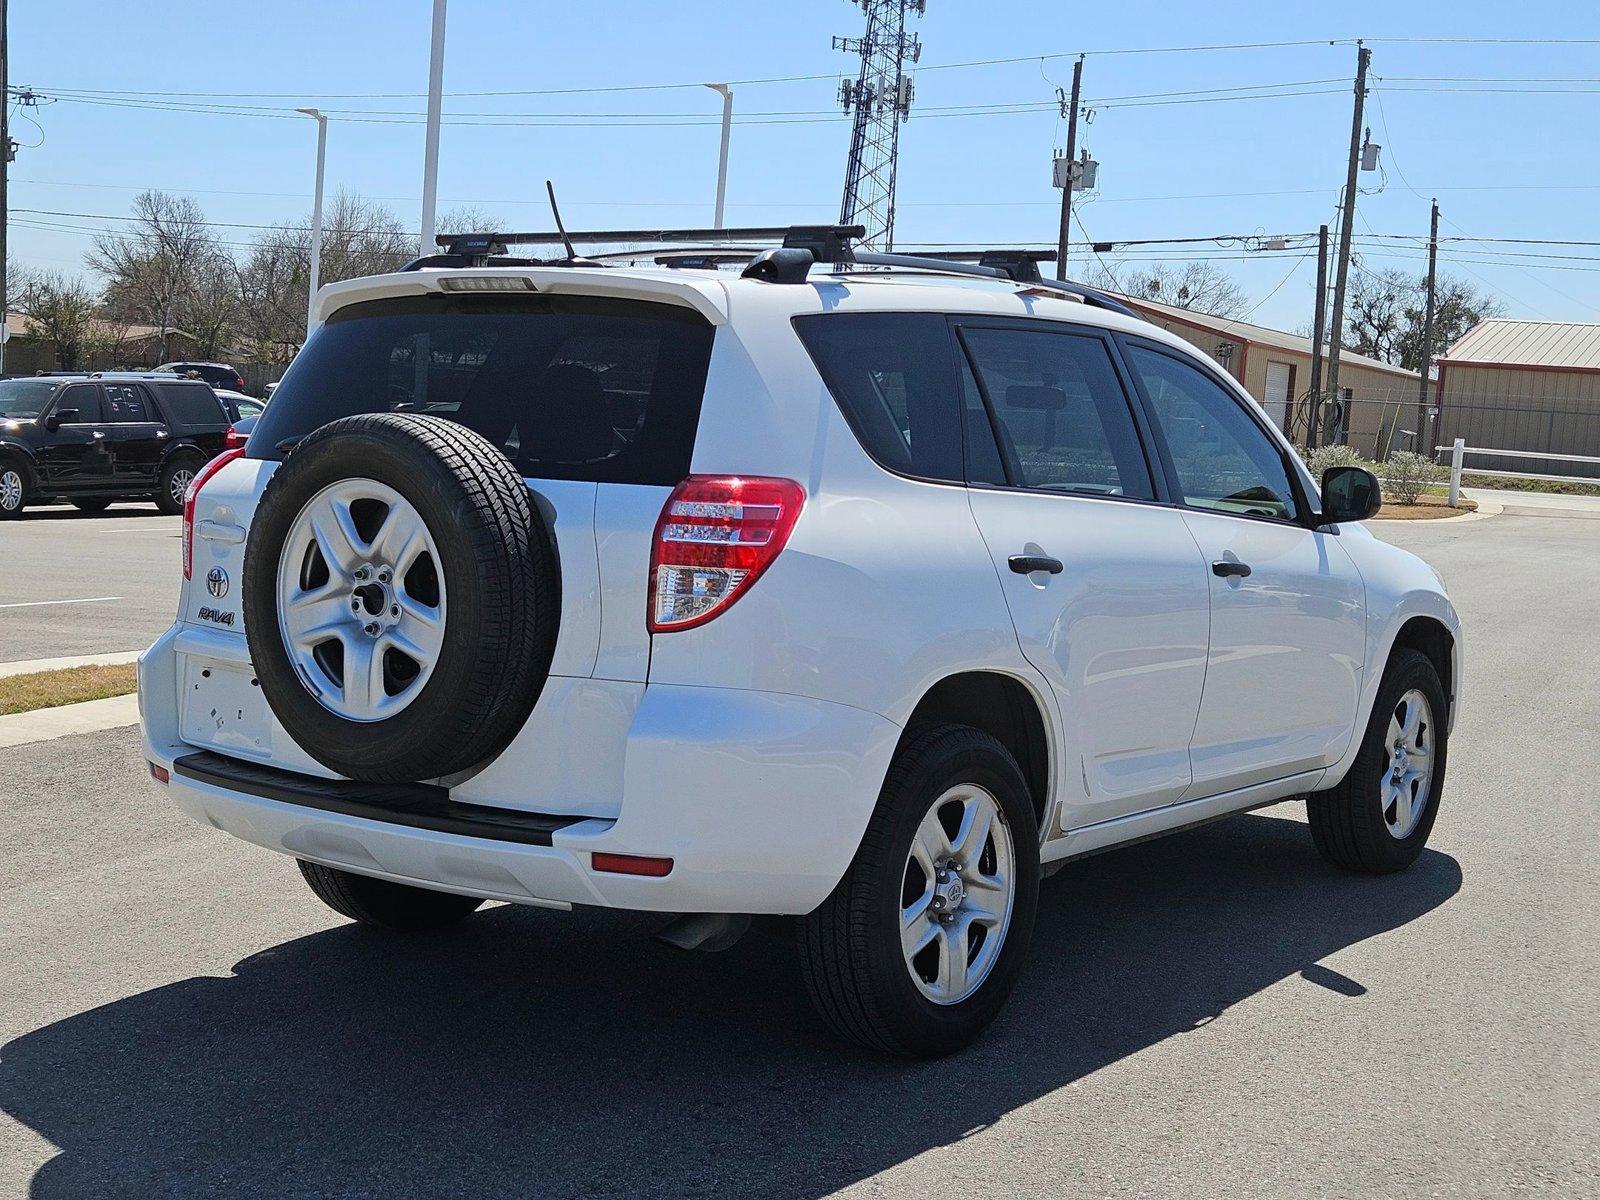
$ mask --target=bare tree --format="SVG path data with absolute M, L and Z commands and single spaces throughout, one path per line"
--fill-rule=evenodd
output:
M 458 206 L 438 215 L 436 226 L 438 233 L 510 232 L 502 218 L 476 206 Z
M 1395 268 L 1374 272 L 1361 268 L 1356 274 L 1347 307 L 1344 347 L 1353 351 L 1416 371 L 1421 368 L 1426 306 L 1426 279 Z M 1504 303 L 1460 278 L 1443 275 L 1437 280 L 1432 355 L 1436 358 L 1479 321 L 1504 314 Z
M 237 274 L 240 307 L 239 326 L 259 357 L 268 361 L 285 362 L 304 340 L 306 303 L 310 274 L 310 221 L 281 225 L 260 234 Z M 414 237 L 392 211 L 357 194 L 341 191 L 324 210 L 319 280 L 322 284 L 395 270 L 414 255 Z
M 203 258 L 194 266 L 178 299 L 174 311 L 175 323 L 194 338 L 194 354 L 200 359 L 216 359 L 224 353 L 232 341 L 233 328 L 240 309 L 238 273 L 234 261 L 219 250 Z
M 168 336 L 176 312 L 197 271 L 223 252 L 207 227 L 202 211 L 193 199 L 147 190 L 133 201 L 134 219 L 128 227 L 99 235 L 87 256 L 88 265 L 107 277 L 106 306 L 114 314 L 144 321 L 159 326 L 162 359 L 168 356 Z
M 61 273 L 37 273 L 29 271 L 16 280 L 15 307 L 27 317 L 40 338 L 54 343 L 57 368 L 65 370 L 78 369 L 95 347 L 96 313 L 100 300 L 98 292 L 82 279 Z
M 1090 276 L 1098 285 L 1137 299 L 1145 299 L 1215 316 L 1238 317 L 1248 309 L 1247 296 L 1227 273 L 1213 263 L 1196 260 L 1177 265 L 1118 264 L 1115 260 L 1101 260 Z

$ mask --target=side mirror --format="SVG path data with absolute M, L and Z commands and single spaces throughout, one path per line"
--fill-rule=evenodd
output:
M 1320 518 L 1323 525 L 1366 520 L 1375 514 L 1381 506 L 1381 493 L 1378 480 L 1373 473 L 1361 467 L 1349 466 L 1329 467 L 1323 474 L 1321 484 L 1322 508 Z
M 81 410 L 74 408 L 58 408 L 45 420 L 46 428 L 53 433 L 63 424 L 77 423 L 81 421 Z

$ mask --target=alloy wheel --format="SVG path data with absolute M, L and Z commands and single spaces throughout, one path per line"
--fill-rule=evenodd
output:
M 308 502 L 292 524 L 280 558 L 276 595 L 280 633 L 289 657 L 305 685 L 324 707 L 350 721 L 369 722 L 387 719 L 408 706 L 423 689 L 439 661 L 446 628 L 445 586 L 437 545 L 418 511 L 392 487 L 370 479 L 345 479 L 322 490 Z
M 1434 736 L 1431 709 L 1425 695 L 1418 689 L 1410 689 L 1401 696 L 1391 717 L 1385 739 L 1386 761 L 1380 786 L 1383 817 L 1389 833 L 1397 839 L 1403 839 L 1413 831 L 1427 807 L 1432 779 Z
M 23 482 L 19 471 L 9 469 L 0 473 L 0 508 L 12 513 L 20 508 L 23 495 Z
M 938 1005 L 957 1004 L 977 991 L 992 970 L 1002 951 L 1015 900 L 1016 862 L 1011 834 L 993 794 L 975 784 L 960 784 L 948 790 L 931 805 L 918 828 L 905 863 L 900 904 L 901 945 L 905 966 L 922 995 Z

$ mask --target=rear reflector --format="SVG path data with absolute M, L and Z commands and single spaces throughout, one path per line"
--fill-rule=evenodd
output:
M 196 499 L 201 489 L 220 470 L 231 462 L 243 456 L 245 452 L 242 447 L 225 450 L 205 464 L 195 476 L 187 489 L 183 507 L 182 545 L 183 573 L 186 580 L 192 578 L 193 539 Z
M 671 858 L 596 852 L 592 854 L 592 870 L 599 872 L 655 877 L 664 877 L 671 872 L 674 862 Z
M 692 476 L 679 484 L 666 503 L 656 526 L 652 547 L 648 629 L 654 633 L 690 628 L 713 619 L 742 595 L 781 552 L 803 508 L 806 493 L 797 481 L 779 478 L 736 476 Z
M 168 769 L 153 762 L 148 763 L 150 776 L 158 782 L 165 784 L 169 782 L 169 773 Z

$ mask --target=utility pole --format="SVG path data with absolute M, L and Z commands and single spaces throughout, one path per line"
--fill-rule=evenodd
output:
M 892 250 L 899 127 L 909 114 L 913 93 L 912 78 L 904 72 L 907 60 L 914 64 L 920 59 L 921 44 L 915 35 L 904 31 L 908 13 L 924 14 L 926 0 L 857 0 L 867 17 L 863 38 L 833 38 L 833 49 L 860 54 L 858 78 L 842 80 L 838 95 L 845 111 L 854 116 L 839 223 L 864 226 L 863 246 L 876 250 Z
M 1311 370 L 1309 395 L 1310 401 L 1307 417 L 1306 446 L 1315 449 L 1318 439 L 1318 425 L 1322 399 L 1324 344 L 1326 333 L 1326 300 L 1329 230 L 1324 223 L 1319 228 L 1312 343 Z
M 1435 197 L 1432 202 L 1426 300 L 1417 412 L 1417 435 L 1414 452 L 1432 457 L 1434 452 L 1429 417 L 1429 377 L 1432 360 L 1432 344 L 1436 299 L 1436 272 L 1438 241 L 1439 207 Z
M 1366 78 L 1371 56 L 1370 49 L 1359 45 L 1357 71 L 1354 90 L 1355 95 L 1344 201 L 1341 217 L 1341 239 L 1335 277 L 1327 374 L 1327 389 L 1337 403 L 1339 397 L 1339 369 L 1347 279 L 1351 255 L 1354 213 L 1357 193 L 1357 173 L 1360 166 L 1361 138 L 1366 90 Z
M 1058 240 L 1057 277 L 1063 280 L 1067 279 L 1067 261 L 1073 189 L 1075 184 L 1077 127 L 1079 113 L 1084 55 L 1080 54 L 1074 64 L 1069 110 L 1065 115 L 1068 120 L 1068 128 L 1065 161 L 1065 178 L 1061 180 L 1062 194 Z
M 8 252 L 8 180 L 12 149 L 9 128 L 8 14 L 6 0 L 0 0 L 0 375 L 3 375 L 7 332 L 5 316 L 8 310 L 8 275 L 6 263 Z
M 720 83 L 707 83 L 706 87 L 718 92 L 722 97 L 722 113 L 721 138 L 713 223 L 716 229 L 724 228 L 725 199 L 730 146 L 733 94 L 731 87 Z
M 436 252 L 435 229 L 438 163 L 442 100 L 442 85 L 446 19 L 446 0 L 433 0 L 429 80 L 425 141 L 425 154 L 421 219 L 420 254 L 425 256 Z

